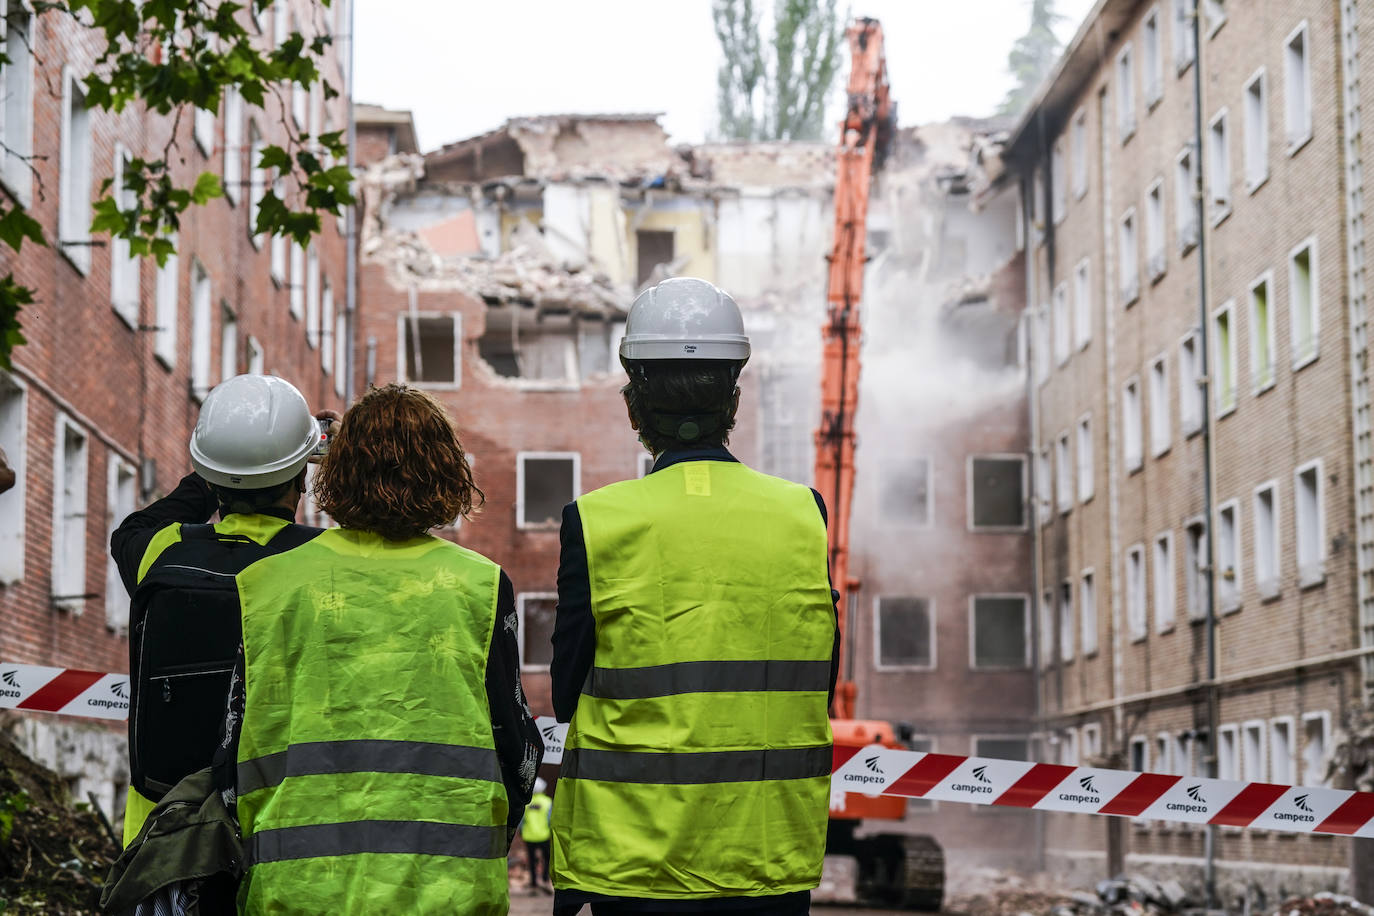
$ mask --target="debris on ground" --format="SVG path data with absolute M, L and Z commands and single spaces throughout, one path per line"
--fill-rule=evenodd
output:
M 25 756 L 7 736 L 0 732 L 0 914 L 54 914 L 70 916 L 99 913 L 99 899 L 102 885 L 119 848 L 98 814 L 85 803 L 73 804 L 59 776 Z
M 1289 899 L 1281 904 L 1274 912 L 1273 916 L 1374 916 L 1374 906 L 1367 905 L 1347 896 L 1329 893 L 1320 893 L 1310 897 Z
M 1183 886 L 1175 880 L 1157 881 L 1144 876 L 1137 875 L 1099 882 L 1094 892 L 1038 890 L 1010 888 L 977 894 L 952 896 L 948 904 L 949 912 L 982 916 L 1129 916 L 1182 916 L 1196 912 L 1196 904 L 1190 900 Z

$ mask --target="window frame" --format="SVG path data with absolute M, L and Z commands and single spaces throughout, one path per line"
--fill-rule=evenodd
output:
M 1150 571 L 1154 586 L 1151 604 L 1155 625 L 1155 633 L 1162 634 L 1172 632 L 1177 626 L 1177 605 L 1176 572 L 1173 530 L 1169 529 L 1156 535 L 1152 542 Z M 1165 576 L 1161 578 L 1160 559 L 1160 546 L 1164 546 L 1163 556 L 1166 564 Z M 1167 605 L 1161 600 L 1167 595 Z M 1160 612 L 1167 610 L 1167 617 Z
M 1325 563 L 1327 559 L 1325 494 L 1324 465 L 1323 459 L 1317 458 L 1296 467 L 1293 472 L 1294 486 L 1295 557 L 1298 563 L 1300 589 L 1324 584 L 1325 580 Z M 1302 486 L 1302 478 L 1308 471 L 1314 471 L 1316 512 L 1315 527 L 1317 556 L 1305 564 L 1302 551 L 1304 540 Z
M 53 454 L 52 545 L 48 594 L 51 606 L 79 617 L 84 611 L 88 582 L 87 555 L 89 551 L 90 479 L 91 434 L 67 412 L 58 409 L 55 418 L 55 430 Z M 80 507 L 79 548 L 76 552 L 77 569 L 74 573 L 67 569 L 67 562 L 74 558 L 67 557 L 64 542 L 66 530 L 63 520 L 65 505 L 65 478 L 64 465 L 67 429 L 74 430 L 82 439 L 79 475 Z
M 1030 594 L 1020 592 L 982 592 L 969 595 L 967 602 L 969 637 L 969 652 L 968 663 L 970 671 L 1019 671 L 1029 669 L 1031 664 Z M 1022 604 L 1023 661 L 1018 665 L 978 664 L 976 614 L 977 603 L 979 599 L 1020 599 Z M 931 617 L 933 627 L 933 613 Z
M 1167 249 L 1166 217 L 1163 190 L 1163 177 L 1159 176 L 1147 186 L 1145 194 L 1145 216 L 1147 224 L 1144 228 L 1146 251 L 1146 271 L 1150 284 L 1156 284 L 1166 275 L 1168 263 Z
M 1135 206 L 1131 206 L 1124 211 L 1117 224 L 1118 246 L 1118 293 L 1123 307 L 1128 308 L 1140 299 L 1140 284 L 1139 231 L 1137 213 Z
M 191 284 L 190 370 L 188 380 L 191 398 L 200 404 L 213 387 L 214 331 L 214 291 L 213 281 L 208 270 L 198 257 L 193 256 L 190 273 Z M 205 304 L 202 309 L 199 292 L 203 280 L 205 291 Z
M 1243 586 L 1242 515 L 1239 499 L 1231 498 L 1216 505 L 1216 550 L 1217 558 L 1213 566 L 1213 574 L 1217 579 L 1215 590 L 1216 601 L 1222 614 L 1229 614 L 1240 610 L 1243 604 Z M 1229 512 L 1231 520 L 1229 524 L 1232 558 L 1224 557 L 1223 537 L 1228 527 L 1224 520 Z M 1230 589 L 1232 593 L 1228 598 L 1224 585 L 1228 568 L 1232 572 Z M 1235 559 L 1233 564 L 1225 569 L 1221 568 L 1227 559 Z
M 1231 151 L 1231 138 L 1228 107 L 1223 106 L 1209 119 L 1207 136 L 1209 141 L 1206 168 L 1206 190 L 1212 227 L 1218 226 L 1232 213 L 1234 199 L 1232 192 L 1233 178 L 1230 159 Z M 1218 165 L 1224 170 L 1224 175 L 1217 175 Z M 1222 142 L 1216 142 L 1219 135 Z M 1218 193 L 1219 186 L 1222 193 Z
M 28 468 L 29 439 L 28 434 L 29 391 L 27 383 L 16 374 L 0 369 L 0 393 L 16 398 L 18 422 L 0 428 L 9 430 L 14 438 L 8 441 L 7 458 L 10 467 L 15 473 L 15 485 L 9 490 L 0 494 L 0 504 L 6 511 L 0 513 L 0 518 L 12 521 L 14 526 L 11 532 L 16 542 L 16 549 L 9 551 L 0 551 L 0 586 L 11 586 L 24 581 L 29 528 L 27 524 Z
M 1093 310 L 1090 257 L 1085 256 L 1075 265 L 1071 311 L 1073 316 L 1073 349 L 1082 352 L 1090 345 L 1093 333 L 1093 325 L 1092 316 Z
M 1069 430 L 1062 430 L 1054 439 L 1056 508 L 1060 516 L 1068 516 L 1076 503 L 1076 477 L 1070 441 L 1071 437 Z
M 1150 361 L 1149 368 L 1149 411 L 1150 451 L 1153 458 L 1160 458 L 1172 449 L 1172 413 L 1170 399 L 1171 393 L 1167 350 Z
M 970 454 L 966 459 L 966 523 L 968 532 L 981 534 L 1018 533 L 1027 531 L 1029 526 L 1028 509 L 1028 487 L 1026 455 L 1022 453 L 991 452 Z M 973 474 L 974 463 L 978 460 L 1002 460 L 1019 462 L 1021 470 L 1021 511 L 1022 523 L 1018 526 L 979 526 L 975 524 L 974 478 Z
M 1297 727 L 1296 717 L 1290 715 L 1269 718 L 1267 729 L 1268 739 L 1268 769 L 1270 782 L 1281 785 L 1297 785 L 1299 770 Z M 1279 750 L 1276 739 L 1280 726 L 1287 728 L 1289 746 L 1285 761 L 1288 771 L 1285 775 L 1277 773 L 1275 764 L 1280 758 Z
M 0 71 L 0 139 L 4 141 L 3 163 L 0 167 L 0 183 L 24 208 L 32 205 L 33 174 L 28 157 L 33 156 L 34 112 L 36 97 L 36 57 L 37 37 L 35 33 L 37 18 L 29 0 L 0 0 L 6 15 L 0 18 L 0 44 L 10 61 Z M 16 49 L 10 46 L 10 21 L 15 7 L 22 9 L 26 19 L 24 38 Z M 15 108 L 24 110 L 28 117 L 20 118 L 17 126 L 12 122 L 9 102 L 14 91 L 10 74 L 20 74 L 21 82 Z
M 556 603 L 558 599 L 558 592 L 540 591 L 516 593 L 516 607 L 518 644 L 520 655 L 520 673 L 547 673 L 550 669 L 550 665 L 538 664 L 532 664 L 527 661 L 529 656 L 526 645 L 527 629 L 525 625 L 526 617 L 526 603 L 528 599 L 545 600 L 552 600 Z
M 1278 597 L 1281 592 L 1282 574 L 1282 522 L 1278 479 L 1270 479 L 1256 486 L 1252 492 L 1253 518 L 1252 522 L 1253 536 L 1252 540 L 1255 571 L 1255 584 L 1262 601 Z M 1261 555 L 1260 542 L 1261 494 L 1269 492 L 1269 511 L 1272 526 L 1270 531 L 1271 549 L 1267 562 L 1272 564 L 1271 575 L 1267 577 L 1262 576 L 1259 559 Z
M 905 467 L 918 461 L 925 462 L 926 515 L 924 519 L 904 518 L 886 514 L 880 505 L 876 515 L 880 524 L 905 529 L 930 529 L 935 523 L 935 494 L 933 489 L 934 475 L 934 458 L 928 455 L 913 455 L 901 464 Z M 879 470 L 880 475 L 891 470 L 894 464 L 889 463 Z M 653 458 L 652 454 L 644 457 Z
M 1129 474 L 1141 471 L 1144 465 L 1144 433 L 1143 396 L 1139 374 L 1133 374 L 1125 380 L 1122 386 L 1122 452 L 1123 464 Z
M 1135 135 L 1138 117 L 1135 106 L 1135 77 L 1132 41 L 1126 41 L 1116 56 L 1115 81 L 1117 88 L 1117 116 L 1120 144 L 1124 145 Z
M 1164 88 L 1163 43 L 1159 4 L 1154 4 L 1142 19 L 1142 70 L 1143 90 L 1148 114 L 1154 110 L 1162 100 Z M 1151 48 L 1151 36 L 1154 40 Z
M 1085 659 L 1096 655 L 1099 650 L 1100 638 L 1097 615 L 1097 582 L 1094 567 L 1088 567 L 1080 572 L 1078 584 L 1078 608 L 1079 650 Z M 1086 600 L 1085 596 L 1091 596 L 1091 601 Z M 1090 632 L 1092 637 L 1091 641 L 1087 638 Z
M 108 248 L 109 253 L 110 299 L 112 309 L 122 322 L 132 330 L 138 331 L 141 322 L 142 291 L 141 286 L 141 258 L 131 254 L 129 241 L 111 232 Z M 132 159 L 132 152 L 121 142 L 117 140 L 114 144 L 110 194 L 121 209 L 133 207 L 135 203 L 123 186 L 123 173 L 126 160 Z
M 1315 787 L 1330 787 L 1332 781 L 1324 775 L 1320 781 L 1314 780 L 1308 781 L 1311 775 L 1306 752 L 1308 723 L 1317 721 L 1321 723 L 1323 750 L 1321 761 L 1316 765 L 1324 770 L 1324 765 L 1329 763 L 1331 748 L 1331 715 L 1329 710 L 1320 710 L 1302 714 L 1300 718 L 1301 735 L 1295 735 L 1295 741 L 1299 770 L 1298 776 L 1304 786 Z
M 553 522 L 529 523 L 525 521 L 525 494 L 526 476 L 525 461 L 532 460 L 572 459 L 573 465 L 573 501 L 582 494 L 581 453 L 573 451 L 555 451 L 521 450 L 516 453 L 516 499 L 515 503 L 516 529 L 524 531 L 540 531 L 557 530 L 560 524 L 556 518 Z
M 1208 521 L 1204 515 L 1196 515 L 1185 520 L 1183 527 L 1184 540 L 1183 573 L 1185 577 L 1185 611 L 1191 624 L 1205 621 L 1207 616 L 1206 579 L 1206 568 L 1210 561 L 1210 550 Z M 1201 528 L 1201 536 L 1195 549 L 1192 540 L 1192 533 L 1195 528 Z
M 120 454 L 112 451 L 108 453 L 106 476 L 107 480 L 106 499 L 107 536 L 111 536 L 124 519 L 118 508 L 118 493 L 121 476 L 126 476 L 132 482 L 133 496 L 129 506 L 129 513 L 138 509 L 138 473 L 136 468 Z M 124 587 L 113 554 L 107 554 L 106 561 L 107 566 L 104 598 L 105 622 L 107 630 L 119 634 L 126 633 L 129 627 L 131 602 L 130 597 Z
M 155 266 L 154 287 L 154 338 L 153 353 L 156 360 L 169 372 L 177 365 L 180 300 L 180 285 L 179 254 L 175 249 L 162 265 Z M 174 247 L 178 245 L 180 235 L 174 233 L 170 238 Z
M 1053 338 L 1052 346 L 1055 365 L 1061 368 L 1067 364 L 1073 352 L 1073 348 L 1070 304 L 1068 300 L 1068 282 L 1064 281 L 1056 286 L 1051 295 L 1052 310 Z
M 1173 0 L 1171 20 L 1173 24 L 1172 33 L 1176 76 L 1182 76 L 1197 57 L 1191 20 L 1196 7 L 1196 0 Z
M 872 603 L 873 649 L 874 672 L 933 671 L 938 667 L 938 649 L 936 619 L 936 598 L 924 595 L 894 594 L 892 595 L 875 595 Z M 892 599 L 919 599 L 925 601 L 928 620 L 928 635 L 930 650 L 930 660 L 928 665 L 914 664 L 884 664 L 881 658 L 881 602 L 884 597 Z
M 1180 409 L 1180 430 L 1185 440 L 1197 435 L 1202 429 L 1206 395 L 1200 383 L 1201 374 L 1199 357 L 1201 340 L 1196 331 L 1190 330 L 1179 339 L 1179 368 L 1178 372 Z M 1184 354 L 1190 354 L 1186 360 Z
M 1259 275 L 1247 286 L 1248 321 L 1250 332 L 1250 378 L 1253 395 L 1257 396 L 1275 387 L 1277 378 L 1277 351 L 1274 316 L 1275 306 L 1275 287 L 1273 270 L 1269 269 Z M 1257 302 L 1256 291 L 1262 286 L 1265 291 L 1266 312 L 1263 330 L 1256 308 Z M 1266 378 L 1259 376 L 1261 338 L 1265 344 L 1269 357 L 1269 374 Z
M 1070 168 L 1071 192 L 1074 200 L 1080 200 L 1086 195 L 1088 188 L 1088 167 L 1087 114 L 1085 108 L 1078 108 L 1071 122 L 1070 135 Z
M 90 220 L 91 204 L 91 187 L 93 180 L 94 133 L 91 123 L 90 109 L 85 104 L 86 94 L 80 90 L 75 70 L 69 65 L 64 65 L 61 72 L 62 86 L 62 107 L 60 115 L 60 129 L 57 248 L 81 275 L 88 276 L 92 268 Z M 84 157 L 79 157 L 72 143 L 76 119 L 76 99 L 79 94 L 85 111 L 85 132 Z M 80 187 L 82 175 L 72 175 L 79 164 L 84 172 L 84 187 Z
M 398 383 L 411 385 L 427 390 L 456 391 L 461 389 L 463 372 L 462 355 L 462 312 L 457 310 L 449 311 L 426 310 L 412 312 L 408 311 L 397 313 L 396 376 Z M 453 320 L 454 380 L 450 382 L 433 382 L 408 379 L 405 347 L 406 341 L 406 323 L 412 317 L 418 319 L 433 319 L 449 317 Z
M 1310 33 L 1308 20 L 1304 19 L 1285 37 L 1283 44 L 1285 92 L 1285 135 L 1287 156 L 1292 157 L 1311 141 L 1314 131 L 1314 117 L 1312 97 L 1312 67 Z M 1293 121 L 1295 113 L 1289 105 L 1292 94 L 1292 48 L 1294 40 L 1301 35 L 1303 50 L 1302 56 L 1304 73 L 1302 100 L 1304 106 L 1305 124 L 1300 124 L 1295 131 Z
M 1305 238 L 1291 249 L 1288 254 L 1290 337 L 1292 353 L 1292 369 L 1296 372 L 1316 361 L 1320 355 L 1320 276 L 1317 238 L 1314 234 Z M 1299 353 L 1298 324 L 1298 311 L 1295 307 L 1296 275 L 1296 259 L 1305 250 L 1307 254 L 1308 264 L 1311 329 L 1311 349 L 1309 353 Z
M 1269 95 L 1266 68 L 1261 65 L 1245 82 L 1242 90 L 1243 108 L 1243 127 L 1245 134 L 1243 152 L 1245 187 L 1247 194 L 1253 195 L 1269 179 L 1269 134 L 1268 101 Z M 1252 88 L 1259 87 L 1258 122 L 1254 121 L 1255 116 L 1252 111 Z M 1252 146 L 1252 131 L 1258 135 L 1258 143 Z M 1252 154 L 1258 157 L 1252 160 Z
M 1087 504 L 1095 497 L 1095 443 L 1093 439 L 1091 410 L 1080 416 L 1075 423 L 1076 495 L 1080 504 Z
M 1186 256 L 1199 243 L 1200 229 L 1196 197 L 1198 193 L 1196 151 L 1190 143 L 1174 156 L 1175 192 L 1175 230 L 1178 253 L 1180 257 Z
M 1139 643 L 1145 641 L 1149 634 L 1148 616 L 1149 610 L 1147 575 L 1144 546 L 1143 542 L 1128 547 L 1123 553 L 1123 584 L 1125 592 L 1125 606 L 1128 638 L 1131 643 Z M 1132 580 L 1131 568 L 1132 556 L 1138 565 L 1138 596 L 1134 594 L 1136 584 Z M 1133 613 L 1133 608 L 1138 608 L 1138 613 Z
M 1213 354 L 1208 374 L 1213 383 L 1213 406 L 1217 420 L 1223 419 L 1236 411 L 1239 401 L 1238 367 L 1236 353 L 1236 328 L 1234 299 L 1228 299 L 1211 314 Z M 1220 331 L 1220 320 L 1224 315 L 1228 326 L 1225 344 L 1228 348 L 1227 356 L 1231 374 L 1229 390 L 1223 386 L 1221 373 L 1223 340 Z M 1229 401 L 1225 399 L 1229 393 Z
M 1241 723 L 1240 767 L 1242 780 L 1249 782 L 1268 782 L 1269 761 L 1268 756 L 1269 735 L 1266 721 L 1261 719 L 1250 719 Z M 1257 748 L 1259 760 L 1252 763 L 1251 758 L 1250 738 L 1254 734 L 1258 735 Z

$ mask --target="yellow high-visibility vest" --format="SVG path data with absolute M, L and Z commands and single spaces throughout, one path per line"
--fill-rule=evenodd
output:
M 290 553 L 262 560 L 238 575 L 245 652 L 245 709 L 238 753 L 238 810 L 249 868 L 239 893 L 240 912 L 505 914 L 507 910 L 507 800 L 495 747 L 484 676 L 494 627 L 500 570 L 489 559 L 430 535 L 396 543 L 367 532 L 332 529 Z
M 553 815 L 554 886 L 624 897 L 681 899 L 772 895 L 811 889 L 819 884 L 827 823 L 832 750 L 827 703 L 835 619 L 827 572 L 827 532 L 809 489 L 725 461 L 686 461 L 579 498 L 597 640 L 595 661 L 569 730 Z

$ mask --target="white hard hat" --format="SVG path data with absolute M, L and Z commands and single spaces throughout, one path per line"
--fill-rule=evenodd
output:
M 542 777 L 536 777 L 533 789 L 535 793 L 540 793 L 544 792 L 548 785 Z
M 634 302 L 627 317 L 624 337 L 620 344 L 619 354 L 622 361 L 677 359 L 702 359 L 738 361 L 741 365 L 750 357 L 750 344 L 745 332 L 741 313 L 733 298 L 710 282 L 698 278 L 682 277 L 665 280 L 641 293 Z
M 301 472 L 319 441 L 318 427 L 302 394 L 286 380 L 271 376 L 245 374 L 226 380 L 211 391 L 205 399 L 189 447 L 192 465 L 200 476 L 209 483 L 236 489 L 258 489 L 284 483 Z

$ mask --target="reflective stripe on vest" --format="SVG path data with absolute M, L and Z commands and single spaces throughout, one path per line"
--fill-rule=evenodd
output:
M 828 583 L 826 531 L 811 491 L 732 462 L 685 462 L 583 496 L 579 500 L 597 638 L 595 660 L 569 730 L 552 820 L 555 887 L 626 897 L 685 899 L 772 895 L 813 888 L 819 882 L 827 823 L 831 750 L 827 703 L 835 620 Z
M 479 555 L 435 537 L 393 543 L 367 533 L 333 529 L 286 556 L 258 562 L 237 577 L 244 621 L 245 711 L 239 747 L 238 811 L 251 866 L 239 897 L 241 912 L 505 912 L 508 902 L 505 864 L 507 801 L 495 748 L 485 688 L 485 669 L 496 618 L 499 567 Z

